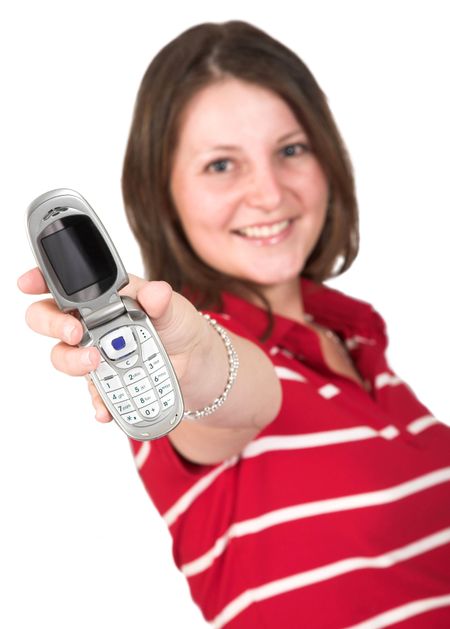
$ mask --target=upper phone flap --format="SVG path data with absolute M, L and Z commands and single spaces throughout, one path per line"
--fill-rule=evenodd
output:
M 116 306 L 120 299 L 118 291 L 130 281 L 121 260 L 105 228 L 92 208 L 82 196 L 74 190 L 62 188 L 50 191 L 36 198 L 30 205 L 27 212 L 27 225 L 28 235 L 35 257 L 50 290 L 60 308 L 65 311 L 77 309 L 84 318 L 98 311 Z

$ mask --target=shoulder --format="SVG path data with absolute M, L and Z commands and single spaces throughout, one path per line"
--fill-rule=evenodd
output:
M 319 284 L 302 278 L 302 292 L 306 311 L 311 313 L 316 318 L 323 321 L 330 327 L 341 331 L 345 336 L 358 335 L 375 339 L 382 347 L 386 347 L 388 340 L 386 322 L 378 310 L 369 302 L 346 293 L 340 290 L 325 284 Z

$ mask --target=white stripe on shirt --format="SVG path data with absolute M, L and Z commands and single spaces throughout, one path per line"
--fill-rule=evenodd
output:
M 374 557 L 351 557 L 287 577 L 269 582 L 260 586 L 246 590 L 225 606 L 223 610 L 211 621 L 213 629 L 219 629 L 241 613 L 254 602 L 265 600 L 274 596 L 308 586 L 358 570 L 371 568 L 375 569 L 388 568 L 400 562 L 430 551 L 450 542 L 450 528 L 446 528 L 431 535 L 422 538 L 404 546 Z
M 380 430 L 376 430 L 369 426 L 360 426 L 342 429 L 295 435 L 262 437 L 250 442 L 243 450 L 241 454 L 242 458 L 248 458 L 259 455 L 266 452 L 278 450 L 287 450 L 300 449 L 332 445 L 340 443 L 346 443 L 380 437 L 387 439 L 391 439 L 399 435 L 398 429 L 394 425 L 389 425 Z
M 277 375 L 279 379 L 287 380 L 291 380 L 301 382 L 306 382 L 306 378 L 296 371 L 293 370 L 286 367 L 280 366 L 275 366 L 274 368 Z
M 423 417 L 419 418 L 412 422 L 407 425 L 406 428 L 410 433 L 415 435 L 425 430 L 432 425 L 441 423 L 434 416 L 428 415 Z
M 375 378 L 374 384 L 376 389 L 380 389 L 386 386 L 395 386 L 404 383 L 397 375 L 386 372 L 382 373 L 378 374 Z
M 181 566 L 181 570 L 187 578 L 196 575 L 210 568 L 216 558 L 222 554 L 232 539 L 260 532 L 268 528 L 304 518 L 391 503 L 450 480 L 450 465 L 394 486 L 385 489 L 299 504 L 274 510 L 253 518 L 234 523 L 215 542 L 207 552 L 193 560 Z
M 179 498 L 175 503 L 163 516 L 164 519 L 169 527 L 173 524 L 180 515 L 187 510 L 197 497 L 207 489 L 224 470 L 235 465 L 239 457 L 235 456 L 226 460 L 226 461 L 218 467 L 213 469 L 211 472 L 204 476 Z
M 347 627 L 346 629 L 380 629 L 402 621 L 422 613 L 450 605 L 450 594 L 441 596 L 412 601 L 404 605 L 392 609 L 378 615 L 370 618 L 358 624 Z
M 396 427 L 391 424 L 378 431 L 369 426 L 362 426 L 337 430 L 326 431 L 296 435 L 263 437 L 250 442 L 243 450 L 239 456 L 232 457 L 203 477 L 178 499 L 168 511 L 162 516 L 169 527 L 188 509 L 197 497 L 211 485 L 222 472 L 236 464 L 240 458 L 251 458 L 271 451 L 299 449 L 317 447 L 363 440 L 378 437 L 389 439 L 396 437 L 399 433 Z
M 136 455 L 134 457 L 135 463 L 139 471 L 143 467 L 150 453 L 151 446 L 149 441 L 144 441 Z

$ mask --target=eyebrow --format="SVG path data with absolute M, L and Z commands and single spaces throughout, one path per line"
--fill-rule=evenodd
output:
M 215 150 L 229 151 L 234 150 L 239 150 L 241 147 L 234 145 L 217 145 L 203 152 L 209 152 Z M 278 144 L 284 141 L 293 136 L 300 134 L 306 135 L 305 131 L 301 128 L 299 128 L 286 134 L 280 137 L 277 141 Z
M 299 128 L 279 138 L 278 143 L 286 140 L 293 136 L 301 134 L 304 135 L 306 135 L 306 133 L 303 128 Z

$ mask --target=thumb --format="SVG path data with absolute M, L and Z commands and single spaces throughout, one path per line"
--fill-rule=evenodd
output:
M 138 291 L 146 284 L 148 283 L 148 281 L 135 275 L 128 274 L 129 282 L 124 288 L 120 290 L 120 294 L 131 298 L 136 299 Z
M 145 281 L 140 283 L 137 291 L 136 298 L 152 320 L 156 328 L 160 329 L 166 327 L 172 321 L 173 315 L 172 298 L 174 294 L 170 285 L 164 281 Z
M 204 322 L 193 305 L 188 300 L 178 293 L 172 290 L 171 286 L 166 281 L 150 281 L 144 283 L 138 291 L 137 299 L 151 319 L 154 326 L 170 355 L 180 354 L 191 350 L 194 345 L 198 342 Z

